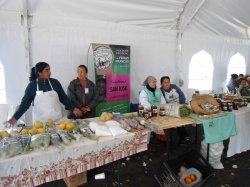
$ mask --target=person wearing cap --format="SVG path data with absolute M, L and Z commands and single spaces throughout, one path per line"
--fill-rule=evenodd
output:
M 228 89 L 229 92 L 233 92 L 236 93 L 236 90 L 239 86 L 238 79 L 238 75 L 236 74 L 231 74 L 231 78 L 227 85 L 226 85 Z
M 171 103 L 186 104 L 186 99 L 184 94 L 180 88 L 176 85 L 175 84 L 171 84 L 169 76 L 162 76 L 160 80 L 161 84 L 161 88 L 160 89 L 166 101 L 166 103 Z M 178 127 L 177 129 L 180 139 L 180 144 L 184 145 L 189 144 L 191 144 L 191 139 L 186 130 L 185 127 Z
M 31 70 L 30 82 L 26 88 L 25 93 L 22 99 L 20 106 L 14 114 L 8 121 L 9 124 L 15 124 L 18 119 L 25 113 L 33 102 L 33 121 L 37 121 L 46 122 L 49 118 L 55 121 L 60 119 L 62 116 L 61 103 L 64 104 L 66 109 L 72 111 L 76 117 L 82 115 L 82 111 L 74 106 L 74 105 L 69 99 L 65 93 L 59 81 L 50 77 L 51 73 L 49 64 L 45 62 L 38 62 Z
M 166 104 L 165 100 L 160 89 L 158 88 L 157 87 L 157 82 L 156 78 L 152 76 L 148 76 L 144 82 L 143 83 L 144 88 L 141 91 L 139 95 L 139 101 L 140 105 L 141 105 L 146 109 L 151 109 L 151 105 L 155 105 Z
M 71 101 L 79 108 L 83 111 L 83 115 L 78 117 L 73 114 L 73 112 L 70 112 L 68 117 L 71 118 L 82 118 L 80 119 L 95 117 L 95 109 L 98 103 L 98 95 L 95 84 L 87 78 L 88 68 L 84 65 L 79 65 L 77 69 L 77 78 L 71 81 L 69 85 L 67 90 L 67 94 Z

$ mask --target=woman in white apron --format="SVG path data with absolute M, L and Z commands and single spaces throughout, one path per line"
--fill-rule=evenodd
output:
M 18 119 L 25 113 L 33 102 L 33 121 L 40 121 L 45 122 L 49 119 L 56 120 L 60 119 L 62 116 L 61 103 L 64 104 L 66 109 L 72 111 L 75 116 L 82 116 L 82 111 L 74 106 L 74 104 L 69 100 L 62 87 L 58 80 L 50 78 L 51 73 L 49 64 L 42 62 L 38 62 L 31 72 L 31 78 L 30 76 L 31 81 L 25 90 L 25 94 L 22 99 L 20 106 L 13 116 L 8 122 L 11 124 L 15 124 Z

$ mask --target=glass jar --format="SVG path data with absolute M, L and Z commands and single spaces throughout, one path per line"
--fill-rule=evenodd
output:
M 156 117 L 157 115 L 157 106 L 156 105 L 152 105 L 151 107 L 152 117 Z
M 231 102 L 226 103 L 228 104 L 228 111 L 232 111 L 233 109 L 233 103 Z
M 166 114 L 166 112 L 165 107 L 161 107 L 159 113 L 160 116 L 165 116 Z
M 228 106 L 227 102 L 223 102 L 222 101 L 221 106 L 222 111 L 228 111 Z
M 235 99 L 233 102 L 233 108 L 234 110 L 238 110 L 238 103 Z
M 147 119 L 149 118 L 149 114 L 147 110 L 144 110 L 143 115 L 144 118 Z
M 138 116 L 143 116 L 144 108 L 142 105 L 139 105 L 138 110 Z
M 149 109 L 147 110 L 148 114 L 148 118 L 151 118 L 152 116 L 152 114 L 151 109 Z

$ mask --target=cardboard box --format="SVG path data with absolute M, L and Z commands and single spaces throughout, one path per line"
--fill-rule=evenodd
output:
M 64 181 L 68 187 L 76 187 L 81 185 L 87 183 L 87 172 L 83 172 L 69 177 L 64 178 Z

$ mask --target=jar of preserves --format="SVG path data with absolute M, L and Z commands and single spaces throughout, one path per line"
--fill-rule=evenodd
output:
M 152 117 L 156 117 L 157 115 L 157 106 L 156 105 L 152 105 L 151 107 Z
M 166 114 L 166 112 L 165 107 L 161 107 L 159 113 L 160 116 L 165 116 Z
M 147 110 L 148 114 L 148 118 L 151 118 L 152 117 L 152 113 L 151 109 L 149 109 Z
M 149 114 L 147 110 L 144 110 L 143 115 L 144 118 L 147 119 L 149 118 Z
M 233 103 L 231 102 L 226 103 L 228 104 L 228 111 L 232 111 L 233 109 Z
M 139 105 L 138 108 L 138 116 L 143 116 L 144 108 L 142 105 Z
M 233 108 L 234 110 L 238 110 L 238 103 L 235 99 L 233 102 Z
M 222 111 L 228 111 L 228 106 L 227 102 L 223 102 L 222 101 L 221 106 Z

